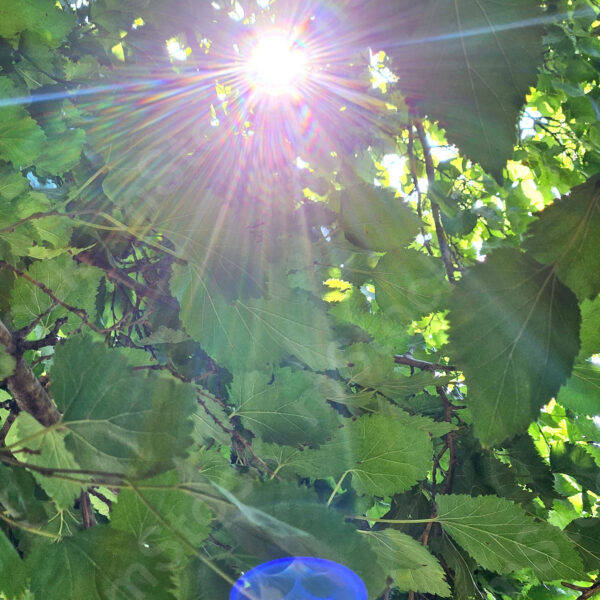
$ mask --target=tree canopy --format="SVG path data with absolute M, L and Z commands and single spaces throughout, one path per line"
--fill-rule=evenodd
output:
M 216 600 L 228 598 L 232 583 L 261 562 L 287 556 L 315 556 L 344 564 L 363 578 L 372 600 L 467 599 L 586 600 L 600 591 L 600 5 L 594 0 L 257 0 L 0 0 L 0 599 L 7 600 L 111 599 Z M 283 31 L 307 57 L 306 76 L 287 94 L 263 94 L 247 76 L 248 60 L 261 37 Z

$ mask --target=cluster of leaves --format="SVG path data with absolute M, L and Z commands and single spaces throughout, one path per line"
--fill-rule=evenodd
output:
M 455 0 L 348 0 L 304 8 L 300 2 L 199 2 L 195 0 L 0 0 L 0 596 L 4 599 L 112 598 L 225 599 L 236 577 L 263 561 L 289 555 L 316 556 L 341 562 L 359 573 L 374 598 L 588 598 L 600 590 L 600 366 L 600 174 L 599 96 L 600 50 L 595 3 L 585 0 Z M 262 31 L 294 15 L 306 46 L 327 59 L 312 66 L 317 82 L 290 108 L 250 102 L 231 73 Z

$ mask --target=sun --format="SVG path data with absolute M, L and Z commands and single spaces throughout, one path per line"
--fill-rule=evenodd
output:
M 296 93 L 300 84 L 306 76 L 308 66 L 307 53 L 284 34 L 274 33 L 260 38 L 252 50 L 246 66 L 246 74 L 250 85 L 255 93 L 276 96 Z

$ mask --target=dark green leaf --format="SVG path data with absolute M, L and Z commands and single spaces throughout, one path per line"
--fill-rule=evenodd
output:
M 600 199 L 600 177 L 594 177 L 583 184 L 572 189 L 569 195 L 556 201 L 539 215 L 539 219 L 530 225 L 528 232 L 530 236 L 525 245 L 526 249 L 539 261 L 546 264 L 554 264 L 559 278 L 574 291 L 580 300 L 595 297 L 600 291 Z
M 546 267 L 515 250 L 497 250 L 465 275 L 452 293 L 450 317 L 453 360 L 464 371 L 468 385 L 468 404 L 473 416 L 476 434 L 484 446 L 496 444 L 525 429 L 538 413 L 539 409 L 553 397 L 569 376 L 579 348 L 579 309 L 574 294 L 558 280 L 552 267 Z
M 364 532 L 369 540 L 382 566 L 393 580 L 393 586 L 401 590 L 426 593 L 444 597 L 450 597 L 450 589 L 444 577 L 444 572 L 440 564 L 427 550 L 423 545 L 408 535 L 396 530 L 386 529 L 387 530 Z
M 32 575 L 31 588 L 36 600 L 63 600 L 66 596 L 72 598 L 87 598 L 91 600 L 105 600 L 109 598 L 116 600 L 129 600 L 133 597 L 150 597 L 156 600 L 170 600 L 174 598 L 171 592 L 172 585 L 165 567 L 165 556 L 156 548 L 146 548 L 131 534 L 113 530 L 106 525 L 99 525 L 53 544 L 39 544 L 27 560 L 29 571 Z
M 570 378 L 561 389 L 557 397 L 558 402 L 564 406 L 578 413 L 594 416 L 600 413 L 600 366 L 590 363 L 583 363 L 575 366 Z
M 0 590 L 7 600 L 18 600 L 27 587 L 27 575 L 25 565 L 21 558 L 14 547 L 4 533 L 0 531 L 0 564 L 3 574 L 10 574 L 10 577 L 2 577 L 0 580 Z
M 296 445 L 301 443 L 318 444 L 327 440 L 339 425 L 338 414 L 325 400 L 334 396 L 338 388 L 335 382 L 321 375 L 317 375 L 307 371 L 294 371 L 289 368 L 276 369 L 272 375 L 257 371 L 236 375 L 231 386 L 230 397 L 236 408 L 232 415 L 241 417 L 244 427 L 258 435 L 266 442 L 276 442 L 280 444 Z
M 293 466 L 296 472 L 304 477 L 319 478 L 333 477 L 337 479 L 352 474 L 352 486 L 359 495 L 369 494 L 383 497 L 407 490 L 426 475 L 431 460 L 432 446 L 429 434 L 411 423 L 411 418 L 407 417 L 404 422 L 396 421 L 388 416 L 373 415 L 363 417 L 349 422 L 337 433 L 333 441 L 322 445 L 319 450 L 305 450 L 300 457 L 295 457 Z
M 446 294 L 446 290 L 443 284 L 443 268 L 439 260 L 413 250 L 395 250 L 389 252 L 379 260 L 372 276 L 375 285 L 376 299 L 378 304 L 387 316 L 403 322 L 409 322 L 425 315 L 439 308 Z
M 209 534 L 212 515 L 210 509 L 197 498 L 178 489 L 179 477 L 174 470 L 149 480 L 139 483 L 138 491 L 123 489 L 118 496 L 118 501 L 111 512 L 110 525 L 113 529 L 134 534 L 140 546 L 147 544 L 152 548 L 157 547 L 176 565 L 181 566 L 190 553 L 190 549 L 181 541 L 181 536 L 198 549 Z M 165 489 L 144 489 L 144 485 L 153 486 L 163 486 Z
M 211 292 L 201 277 L 190 267 L 175 267 L 170 288 L 181 304 L 181 319 L 187 330 L 214 360 L 233 371 L 277 365 L 284 356 L 295 356 L 314 370 L 324 370 L 338 366 L 340 361 L 339 352 L 326 315 L 317 301 L 302 293 L 281 289 L 272 291 L 268 299 L 237 300 L 230 304 L 216 292 Z
M 87 336 L 81 335 L 72 338 L 57 348 L 51 372 L 51 393 L 63 415 L 61 422 L 69 431 L 67 446 L 77 457 L 79 464 L 84 468 L 143 475 L 166 469 L 172 464 L 172 459 L 184 453 L 191 440 L 190 436 L 192 425 L 190 418 L 196 407 L 195 391 L 192 386 L 153 373 L 133 372 L 123 352 L 109 349 Z
M 512 154 L 516 138 L 515 128 L 519 112 L 531 85 L 536 81 L 537 69 L 542 63 L 543 51 L 542 40 L 543 30 L 538 24 L 542 13 L 537 0 L 508 0 L 500 4 L 492 0 L 459 0 L 452 2 L 441 0 L 428 0 L 417 4 L 406 3 L 398 12 L 399 26 L 395 31 L 397 42 L 389 49 L 402 92 L 425 113 L 446 126 L 449 141 L 455 144 L 470 158 L 478 162 L 499 181 L 502 177 L 502 169 Z
M 359 247 L 379 251 L 387 251 L 392 249 L 405 247 L 413 241 L 418 232 L 418 220 L 403 198 L 395 196 L 391 191 L 365 184 L 350 187 L 343 192 L 341 202 L 341 223 L 348 240 Z
M 482 567 L 500 573 L 508 573 L 530 567 L 541 580 L 576 579 L 582 576 L 583 567 L 570 541 L 560 530 L 542 522 L 537 522 L 521 508 L 510 501 L 490 496 L 482 496 L 474 498 L 464 495 L 446 495 L 437 497 L 438 514 L 437 519 L 442 525 L 443 529 L 475 559 Z

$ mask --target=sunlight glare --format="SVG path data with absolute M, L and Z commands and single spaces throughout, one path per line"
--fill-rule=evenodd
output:
M 278 33 L 261 38 L 253 50 L 247 65 L 247 74 L 251 85 L 256 92 L 271 95 L 278 95 L 294 93 L 306 73 L 307 67 L 307 55 L 300 49 L 294 48 L 292 42 L 285 36 Z

